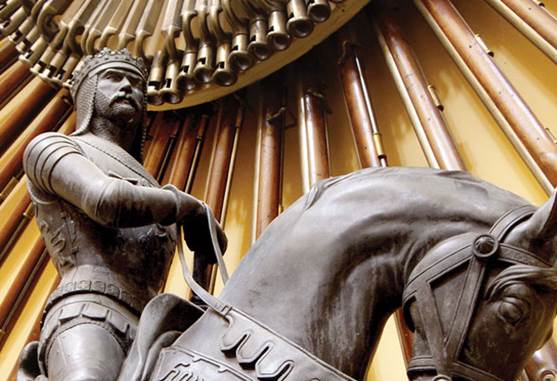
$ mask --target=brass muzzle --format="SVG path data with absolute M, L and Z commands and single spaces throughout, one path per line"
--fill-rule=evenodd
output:
M 62 67 L 57 71 L 52 74 L 51 80 L 55 83 L 61 86 L 68 81 L 71 77 L 74 70 L 80 61 L 81 57 L 76 54 L 71 54 L 64 63 Z
M 0 24 L 0 34 L 5 37 L 11 34 L 16 31 L 19 26 L 26 20 L 27 16 L 26 11 L 22 8 L 16 12 L 8 19 L 7 19 Z
M 160 93 L 164 101 L 170 103 L 175 104 L 179 103 L 183 99 L 183 95 L 180 89 L 178 77 L 180 70 L 180 62 L 177 58 L 168 62 L 166 69 L 165 78 Z
M 48 45 L 48 42 L 42 35 L 27 51 L 19 57 L 20 61 L 24 62 L 30 66 L 32 66 L 38 61 L 45 51 Z
M 216 62 L 216 67 L 215 71 L 213 75 L 213 81 L 217 84 L 221 86 L 230 86 L 236 82 L 237 76 L 232 67 L 229 58 L 231 47 L 229 42 L 223 42 L 217 47 Z
M 211 81 L 214 70 L 214 66 L 215 54 L 214 49 L 210 44 L 201 42 L 198 53 L 197 58 L 196 64 L 194 70 L 194 76 L 197 81 L 201 83 L 208 83 Z
M 162 95 L 160 91 L 162 81 L 165 73 L 164 66 L 166 58 L 166 51 L 161 49 L 157 51 L 153 59 L 147 85 L 147 98 L 149 103 L 156 105 L 160 105 L 163 103 L 163 99 Z
M 230 65 L 238 70 L 243 71 L 247 70 L 254 65 L 254 60 L 252 55 L 248 51 L 249 37 L 247 33 L 239 33 L 232 36 L 232 47 L 231 52 L 229 57 Z
M 192 90 L 196 88 L 198 83 L 197 82 L 194 75 L 194 69 L 196 64 L 197 56 L 197 50 L 187 50 L 184 54 L 177 79 L 180 88 L 182 88 L 186 91 Z
M 267 59 L 272 55 L 272 50 L 269 45 L 267 41 L 267 21 L 262 17 L 258 15 L 257 17 L 250 21 L 250 39 L 248 47 L 248 51 L 258 60 L 262 61 Z
M 314 27 L 313 23 L 308 16 L 305 0 L 290 0 L 287 5 L 287 15 L 288 13 L 287 29 L 290 34 L 298 38 L 302 38 L 308 36 L 312 32 Z
M 276 10 L 271 12 L 269 16 L 269 29 L 267 34 L 267 38 L 269 43 L 274 50 L 281 51 L 286 49 L 290 46 L 291 38 L 288 32 L 287 27 L 287 17 L 285 12 L 280 10 Z
M 39 29 L 36 26 L 31 29 L 29 33 L 23 37 L 21 41 L 16 45 L 16 49 L 19 53 L 24 54 L 38 39 L 40 35 Z
M 326 21 L 330 16 L 331 12 L 331 8 L 328 0 L 309 0 L 307 9 L 308 15 L 311 20 L 316 23 L 320 23 Z
M 25 20 L 13 33 L 12 32 L 8 38 L 8 39 L 15 45 L 19 44 L 32 29 L 34 27 L 35 23 L 32 19 L 28 17 Z

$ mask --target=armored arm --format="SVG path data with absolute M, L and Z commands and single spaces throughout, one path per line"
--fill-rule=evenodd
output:
M 40 134 L 29 144 L 24 155 L 24 169 L 33 186 L 48 194 L 56 195 L 76 206 L 96 222 L 108 226 L 140 226 L 156 222 L 164 224 L 171 224 L 175 222 L 187 222 L 203 212 L 201 204 L 197 199 L 171 186 L 166 186 L 161 189 L 140 186 L 125 180 L 108 176 L 84 156 L 78 145 L 68 137 L 55 133 Z

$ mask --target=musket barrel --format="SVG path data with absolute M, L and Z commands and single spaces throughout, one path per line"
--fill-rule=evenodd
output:
M 283 137 L 285 125 L 285 100 L 284 76 L 279 74 L 268 78 L 262 82 L 262 93 L 258 126 L 259 145 L 258 162 L 258 171 L 256 199 L 256 217 L 255 238 L 259 237 L 265 228 L 278 216 L 281 196 Z
M 546 191 L 550 192 L 557 183 L 557 145 L 546 129 L 538 120 L 527 105 L 495 63 L 489 53 L 477 39 L 476 35 L 449 0 L 414 0 L 416 5 L 478 94 L 482 100 L 509 138 Z
M 7 62 L 11 62 L 15 60 L 18 54 L 18 53 L 15 47 L 8 38 L 4 38 L 0 40 L 0 64 L 3 68 L 4 69 L 3 65 Z
M 27 84 L 31 77 L 28 66 L 24 63 L 20 61 L 16 61 L 5 70 L 0 76 L 0 105 L 6 103 L 11 96 L 17 94 L 21 86 Z
M 311 53 L 297 62 L 298 84 L 298 121 L 301 138 L 301 156 L 302 169 L 306 174 L 304 189 L 307 192 L 311 186 L 317 182 L 330 176 L 327 129 L 326 119 L 327 109 L 323 92 L 322 84 L 315 75 L 316 63 Z
M 502 15 L 541 50 L 552 60 L 557 64 L 557 18 L 546 9 L 541 2 L 537 2 L 530 0 L 485 0 Z
M 58 126 L 67 114 L 71 107 L 65 97 L 67 97 L 67 91 L 63 88 L 53 98 L 22 133 L 17 138 L 0 158 L 0 189 L 4 187 L 12 176 L 14 176 L 21 168 L 23 153 L 27 145 L 33 138 L 39 134 L 53 129 Z
M 224 224 L 225 214 L 225 201 L 228 192 L 227 188 L 230 184 L 229 178 L 232 173 L 232 164 L 234 160 L 235 147 L 237 142 L 237 131 L 241 126 L 237 123 L 238 115 L 243 113 L 243 105 L 229 97 L 219 102 L 216 123 L 216 128 L 213 148 L 207 180 L 206 189 L 204 199 L 213 212 L 217 220 Z M 194 263 L 194 278 L 205 288 L 212 292 L 214 288 L 216 272 L 214 270 L 215 266 L 213 265 L 203 257 L 196 255 Z
M 33 317 L 33 319 L 26 319 L 20 323 L 21 318 L 16 321 L 12 332 L 17 332 L 17 335 L 27 338 L 23 341 L 18 341 L 19 346 L 10 344 L 9 349 L 15 353 L 20 353 L 24 344 L 31 341 L 38 340 L 40 332 L 40 324 L 43 316 L 43 312 L 48 298 L 59 284 L 59 279 L 53 265 L 49 263 L 40 275 L 29 299 L 22 311 L 25 317 Z M 11 371 L 7 372 L 9 380 L 15 380 L 19 365 L 18 357 L 14 357 L 11 363 L 3 364 L 8 370 L 11 364 Z M 6 340 L 6 347 L 11 339 L 11 334 Z
M 427 80 L 413 50 L 403 35 L 398 22 L 387 9 L 374 8 L 376 31 L 385 55 L 386 60 L 413 124 L 422 147 L 430 166 L 455 170 L 464 170 L 464 165 L 449 132 L 441 111 L 440 102 L 434 98 Z
M 237 111 L 233 106 L 238 106 L 236 102 L 227 99 L 223 104 L 219 105 L 217 128 L 215 135 L 215 146 L 211 161 L 207 183 L 205 199 L 207 203 L 211 208 L 217 220 L 221 221 L 224 200 L 227 180 L 234 142 L 234 136 L 237 127 L 235 121 Z
M 193 113 L 189 113 L 184 120 L 175 148 L 175 156 L 168 171 L 169 182 L 176 186 L 176 187 L 189 193 L 190 189 L 186 189 L 190 176 L 195 170 L 194 165 L 196 161 L 195 155 L 200 151 L 197 148 L 198 144 L 202 142 L 205 134 L 208 117 L 205 113 L 198 118 L 196 118 Z
M 372 108 L 372 104 L 367 91 L 365 80 L 365 73 L 358 55 L 357 47 L 352 40 L 350 31 L 348 26 L 344 26 L 337 34 L 337 41 L 341 54 L 338 67 L 341 81 L 344 92 L 344 97 L 348 112 L 356 146 L 359 160 L 362 167 L 377 167 L 382 166 L 373 138 L 373 134 L 378 131 L 375 116 Z
M 145 157 L 143 165 L 151 175 L 156 176 L 158 173 L 162 163 L 162 160 L 165 154 L 169 135 L 166 127 L 167 117 L 164 112 L 159 112 L 156 116 L 150 131 L 150 135 L 152 136 L 147 153 Z
M 26 283 L 38 262 L 42 252 L 45 248 L 44 242 L 41 238 L 39 230 L 35 223 L 28 224 L 25 230 L 21 236 L 26 242 L 22 248 L 23 256 L 9 256 L 10 263 L 11 275 L 3 277 L 1 284 L 3 292 L 0 295 L 0 327 L 7 332 L 8 318 L 16 303 L 18 296 L 22 293 Z
M 25 86 L 22 90 L 3 107 L 0 117 L 0 149 L 4 149 L 13 139 L 14 135 L 31 120 L 55 93 L 54 88 L 39 78 L 34 78 L 30 83 Z

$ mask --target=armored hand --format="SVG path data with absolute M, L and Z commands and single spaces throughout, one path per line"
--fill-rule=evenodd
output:
M 196 198 L 186 193 L 180 191 L 172 186 L 168 185 L 163 188 L 174 191 L 177 201 L 177 214 L 176 221 L 178 225 L 182 225 L 184 229 L 184 236 L 189 249 L 199 255 L 204 256 L 204 260 L 209 263 L 216 263 L 210 230 L 209 219 L 215 216 L 208 216 L 206 206 Z M 224 253 L 227 246 L 227 239 L 223 230 L 218 221 L 214 220 L 214 225 L 216 229 L 216 236 L 220 249 Z

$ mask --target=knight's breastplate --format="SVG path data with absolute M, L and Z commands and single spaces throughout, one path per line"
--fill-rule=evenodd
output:
M 51 295 L 49 306 L 65 295 L 87 292 L 92 292 L 107 295 L 122 302 L 139 313 L 144 306 L 160 289 L 169 269 L 171 259 L 174 253 L 176 240 L 175 225 L 165 226 L 158 224 L 124 228 L 104 226 L 94 221 L 75 206 L 56 196 L 46 195 L 31 186 L 31 195 L 36 207 L 37 220 L 46 246 L 61 277 L 60 287 Z M 158 184 L 137 161 L 120 148 L 103 141 L 75 138 L 85 156 L 105 173 L 109 176 L 125 180 L 137 185 L 148 187 L 158 187 Z

